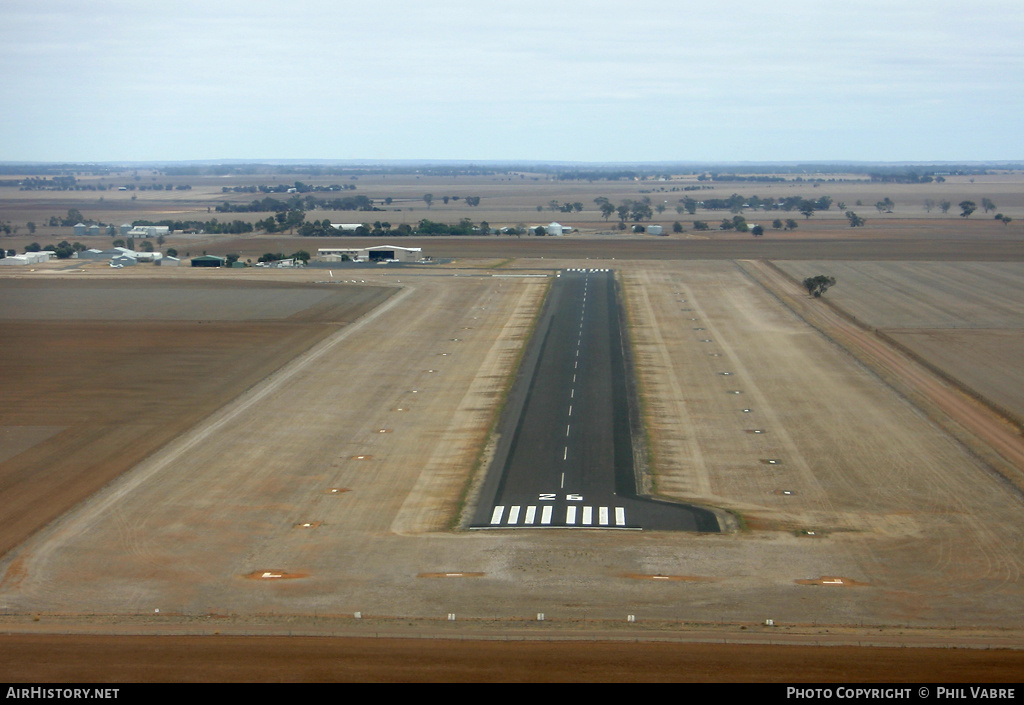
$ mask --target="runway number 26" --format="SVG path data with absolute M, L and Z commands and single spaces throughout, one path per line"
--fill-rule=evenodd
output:
M 539 496 L 539 501 L 556 501 L 556 493 L 541 493 Z M 582 495 L 576 494 L 567 494 L 565 497 L 566 501 L 583 501 Z

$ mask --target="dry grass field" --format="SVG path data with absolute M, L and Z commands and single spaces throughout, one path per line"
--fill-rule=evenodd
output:
M 947 386 L 987 411 L 980 423 L 1013 429 L 1022 407 L 1018 366 L 1024 278 L 1019 222 L 1007 225 L 915 214 L 920 220 L 853 234 L 839 221 L 788 234 L 713 236 L 442 239 L 424 244 L 452 264 L 358 270 L 358 284 L 334 283 L 348 274 L 318 270 L 207 270 L 57 264 L 0 269 L 0 367 L 5 387 L 0 446 L 5 551 L 0 582 L 1 665 L 9 680 L 772 680 L 1018 680 L 1024 664 L 1024 503 L 1012 472 L 1024 470 L 981 432 L 957 433 L 961 410 L 941 403 Z M 487 464 L 486 444 L 550 276 L 569 266 L 612 266 L 623 288 L 647 431 L 646 485 L 659 495 L 717 506 L 736 516 L 736 529 L 719 535 L 603 531 L 464 531 L 458 525 Z M 252 253 L 293 247 L 294 239 L 186 238 L 197 248 Z M 94 634 L 157 635 L 129 670 L 110 664 L 134 660 Z M 802 297 L 791 279 L 824 272 L 838 277 L 825 302 Z M 528 183 L 502 206 L 511 215 L 545 192 L 549 200 L 577 194 Z M 955 184 L 1013 205 L 1020 184 Z M 357 637 L 388 654 L 373 669 L 345 648 Z M 181 648 L 194 653 L 171 672 L 159 663 Z M 480 183 L 471 192 L 505 194 L 510 183 Z M 37 649 L 61 649 L 65 660 L 48 664 Z M 869 343 L 908 357 L 871 356 Z M 710 642 L 733 644 L 709 662 Z M 747 253 L 761 244 L 777 248 L 766 258 Z M 410 198 L 423 182 L 401 184 Z

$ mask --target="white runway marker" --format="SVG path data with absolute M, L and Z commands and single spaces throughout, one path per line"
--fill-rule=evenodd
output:
M 541 523 L 545 525 L 550 524 L 552 515 L 552 507 L 549 505 L 545 505 L 542 509 Z
M 495 506 L 492 513 L 491 522 L 492 525 L 500 523 L 502 516 L 504 512 L 504 506 Z
M 571 525 L 576 523 L 576 506 L 568 506 L 566 513 L 566 524 Z
M 625 526 L 625 512 L 623 507 L 615 507 L 615 522 L 617 526 Z
M 517 524 L 520 510 L 520 506 L 515 505 L 511 507 L 507 522 L 509 524 Z

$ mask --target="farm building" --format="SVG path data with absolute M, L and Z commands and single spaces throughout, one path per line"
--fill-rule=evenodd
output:
M 0 260 L 0 265 L 15 265 L 38 264 L 50 261 L 55 255 L 54 251 L 45 250 L 37 252 L 27 252 L 23 254 L 5 257 Z
M 157 237 L 161 235 L 167 236 L 169 233 L 169 226 L 136 226 L 131 228 L 127 234 L 130 237 L 148 238 L 153 237 Z
M 389 245 L 379 245 L 363 248 L 319 248 L 317 260 L 325 262 L 336 262 L 343 261 L 345 257 L 352 261 L 362 262 L 371 261 L 382 261 L 415 262 L 423 259 L 422 248 L 412 248 Z
M 116 250 L 110 250 L 106 251 L 95 248 L 89 248 L 89 249 L 78 251 L 74 256 L 79 259 L 88 259 L 92 260 L 105 259 L 109 259 L 119 254 Z
M 202 255 L 204 256 L 196 257 L 191 259 L 191 267 L 223 267 L 226 263 L 226 258 L 212 255 Z

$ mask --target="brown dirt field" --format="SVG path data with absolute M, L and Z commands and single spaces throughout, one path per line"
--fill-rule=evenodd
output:
M 142 287 L 116 280 L 73 280 L 53 278 L 42 281 L 0 279 L 0 294 L 9 305 L 0 316 L 0 378 L 4 379 L 4 403 L 0 411 L 0 517 L 0 551 L 7 552 L 28 536 L 111 481 L 200 420 L 348 321 L 353 320 L 388 296 L 393 290 L 352 287 L 347 296 L 312 290 L 289 306 L 280 303 L 290 290 L 277 286 L 252 286 L 236 293 L 249 304 L 232 308 L 214 303 L 225 287 L 207 284 L 191 288 L 157 282 Z
M 534 642 L 479 640 L 430 640 L 393 638 L 239 637 L 226 636 L 197 638 L 133 636 L 88 636 L 75 639 L 42 635 L 0 636 L 0 670 L 9 684 L 74 683 L 292 683 L 296 682 L 339 683 L 649 683 L 668 682 L 691 683 L 1019 683 L 1024 651 L 781 645 L 692 644 L 619 641 Z
M 394 243 L 410 247 L 422 247 L 424 254 L 436 258 L 450 258 L 476 266 L 475 260 L 493 258 L 497 264 L 509 259 L 523 260 L 530 266 L 551 266 L 538 260 L 677 260 L 752 259 L 787 260 L 855 260 L 1024 261 L 1024 242 L 1019 233 L 1014 238 L 970 237 L 961 227 L 944 238 L 923 234 L 916 228 L 905 237 L 895 238 L 887 228 L 880 237 L 850 237 L 846 231 L 835 233 L 816 233 L 817 237 L 791 236 L 765 236 L 759 240 L 747 235 L 718 238 L 629 236 L 538 238 L 467 238 L 447 237 L 394 239 Z M 209 244 L 211 254 L 242 252 L 244 257 L 257 257 L 266 251 L 293 252 L 301 248 L 311 252 L 321 247 L 380 245 L 381 239 L 343 238 L 304 238 L 268 237 L 256 239 L 230 239 Z
M 425 641 L 428 671 L 403 671 L 415 680 L 631 680 L 629 673 L 596 672 L 551 642 L 514 645 L 530 656 L 556 660 L 521 676 L 519 671 L 489 672 L 476 661 L 448 671 L 435 658 L 480 634 L 480 619 L 497 639 L 516 638 L 537 612 L 549 615 L 540 637 L 592 642 L 627 614 L 639 615 L 643 637 L 616 631 L 614 638 L 723 640 L 728 654 L 708 669 L 643 670 L 642 680 L 762 681 L 777 680 L 899 680 L 889 668 L 904 662 L 911 680 L 1004 680 L 997 671 L 968 671 L 976 650 L 911 650 L 910 662 L 863 646 L 849 657 L 864 660 L 862 671 L 815 670 L 815 665 L 759 661 L 782 658 L 782 636 L 814 643 L 870 644 L 901 631 L 899 645 L 1005 646 L 1020 654 L 1022 504 L 983 460 L 831 339 L 811 327 L 746 268 L 733 262 L 644 257 L 623 261 L 556 258 L 562 243 L 491 271 L 464 260 L 447 269 L 375 271 L 371 280 L 403 290 L 354 325 L 348 325 L 175 440 L 8 555 L 1 597 L 7 632 L 318 634 L 317 615 L 346 625 L 328 633 L 347 636 L 356 611 L 373 636 L 450 636 L 457 642 Z M 743 517 L 745 530 L 719 537 L 623 532 L 450 532 L 462 498 L 472 503 L 474 468 L 543 289 L 543 279 L 489 276 L 549 272 L 558 266 L 616 267 L 627 295 L 651 441 L 651 484 L 665 495 L 715 504 Z M 329 667 L 313 672 L 284 656 L 304 639 L 261 641 L 257 648 L 279 653 L 286 679 L 331 680 Z M 159 657 L 198 662 L 192 641 L 166 644 Z M 212 657 L 206 681 L 242 678 L 242 670 Z M 244 272 L 242 282 L 269 276 L 307 282 L 323 272 Z M 756 633 L 774 644 L 756 655 L 731 642 Z M 26 650 L 25 668 L 63 670 Z M 246 578 L 258 571 L 304 576 L 279 582 Z M 181 272 L 159 278 L 230 278 L 236 274 Z M 769 616 L 782 626 L 769 637 L 758 626 Z M 390 676 L 363 670 L 351 680 L 384 680 Z M 145 679 L 173 679 L 166 671 L 147 670 Z M 678 648 L 707 656 L 709 645 Z M 653 575 L 688 577 L 663 581 L 637 579 Z M 471 578 L 430 578 L 456 571 Z

